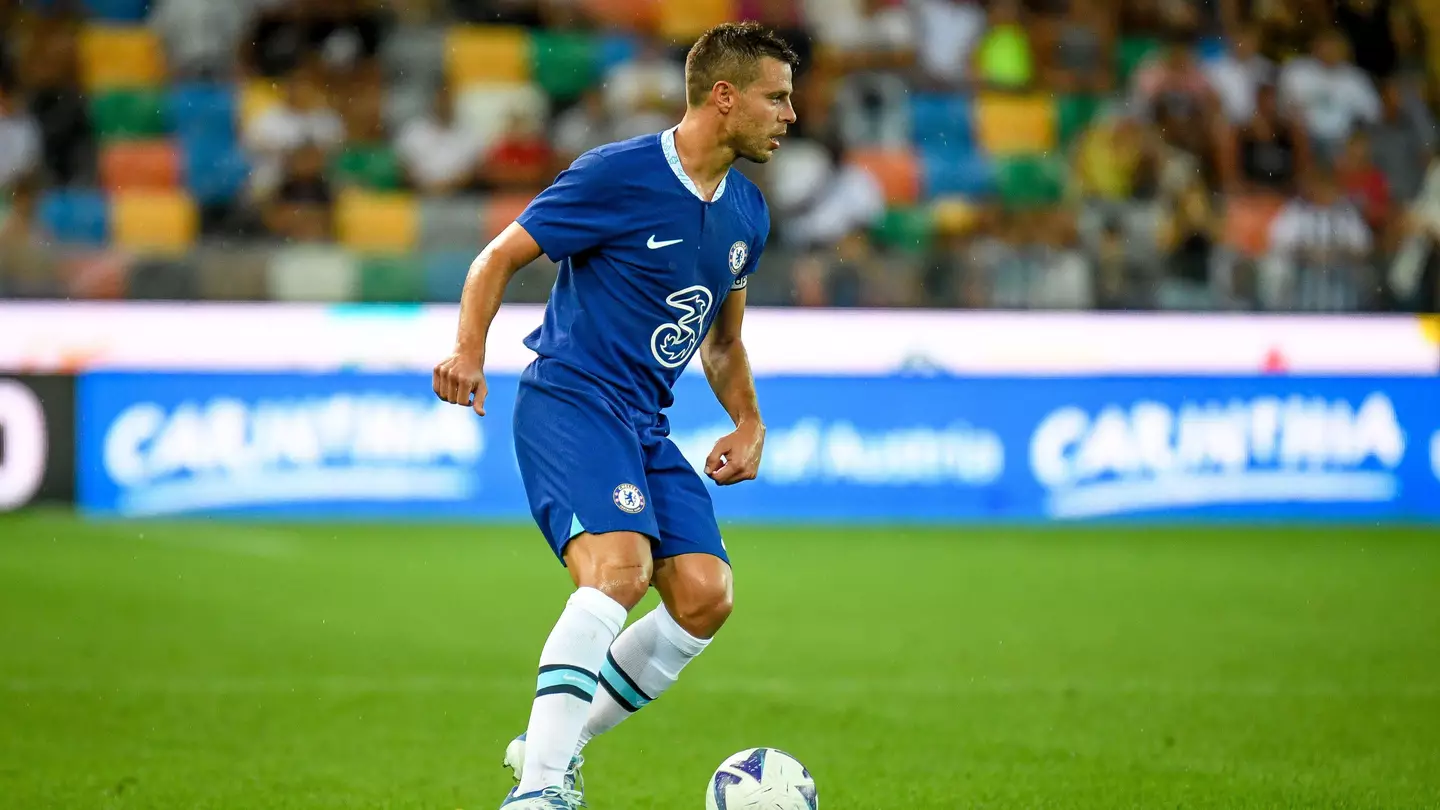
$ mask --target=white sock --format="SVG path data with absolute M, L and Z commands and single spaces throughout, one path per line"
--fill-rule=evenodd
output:
M 542 650 L 537 687 L 527 730 L 523 777 L 517 793 L 526 793 L 561 784 L 574 752 L 597 688 L 597 675 L 609 647 L 623 627 L 628 610 L 598 589 L 580 588 L 572 595 Z
M 705 649 L 711 640 L 693 637 L 677 624 L 661 604 L 623 631 L 611 646 L 600 669 L 600 688 L 596 693 L 576 750 L 580 750 L 594 737 L 611 729 L 661 695 L 677 680 L 682 669 Z

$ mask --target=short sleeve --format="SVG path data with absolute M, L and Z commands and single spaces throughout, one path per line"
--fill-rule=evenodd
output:
M 770 218 L 767 206 L 761 206 L 761 222 L 745 264 L 731 287 L 732 291 L 745 289 L 748 285 L 748 277 L 756 271 L 768 240 L 770 225 Z
M 528 232 L 549 259 L 558 261 L 598 247 L 619 231 L 624 216 L 616 210 L 614 179 L 608 176 L 604 159 L 593 151 L 579 157 L 547 188 L 533 199 L 516 220 Z

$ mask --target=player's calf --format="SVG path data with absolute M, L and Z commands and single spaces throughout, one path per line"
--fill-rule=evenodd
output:
M 523 773 L 516 797 L 551 788 L 569 790 L 566 776 L 599 685 L 599 676 L 607 651 L 623 627 L 628 613 L 646 594 L 652 570 L 648 539 L 634 532 L 617 532 L 597 535 L 581 534 L 568 543 L 564 557 L 577 586 L 541 652 L 537 686 L 526 736 Z
M 627 628 L 613 643 L 600 670 L 599 686 L 576 753 L 594 737 L 609 730 L 661 696 L 677 680 L 683 668 L 706 648 L 729 615 L 734 601 L 730 568 L 724 561 L 710 555 L 687 554 L 657 562 L 654 583 L 662 598 L 662 603 Z

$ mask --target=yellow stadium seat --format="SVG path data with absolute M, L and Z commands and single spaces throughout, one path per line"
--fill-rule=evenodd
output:
M 976 101 L 975 120 L 977 140 L 988 153 L 997 156 L 1020 154 L 1046 153 L 1055 148 L 1058 141 L 1058 128 L 1056 110 L 1050 99 L 1040 96 L 983 95 Z
M 179 253 L 187 250 L 194 245 L 198 230 L 199 218 L 198 208 L 188 194 L 180 191 L 150 190 L 126 190 L 114 194 L 112 198 L 112 234 L 116 246 L 144 253 Z
M 348 188 L 336 201 L 335 218 L 339 242 L 346 247 L 360 252 L 385 252 L 408 251 L 418 244 L 419 222 L 419 205 L 413 197 L 404 193 L 378 193 Z
M 147 28 L 120 26 L 89 26 L 82 30 L 79 51 L 81 74 L 85 89 L 92 90 L 123 88 L 154 88 L 162 85 L 167 74 L 163 50 L 157 36 Z
M 529 40 L 525 29 L 513 26 L 489 25 L 454 26 L 447 32 L 445 60 L 446 77 L 452 89 L 458 89 L 479 82 L 523 83 L 531 80 Z
M 240 100 L 240 123 L 242 130 L 247 127 L 258 117 L 284 100 L 284 89 L 269 79 L 259 79 L 246 82 L 241 89 Z
M 720 23 L 737 18 L 736 0 L 685 0 L 681 2 L 661 2 L 659 6 L 658 32 L 663 37 L 679 41 L 691 40 L 709 28 Z

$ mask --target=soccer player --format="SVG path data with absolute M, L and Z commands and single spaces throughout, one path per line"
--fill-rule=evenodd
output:
M 719 486 L 755 478 L 765 435 L 741 330 L 748 276 L 754 271 L 769 234 L 769 210 L 759 190 L 731 166 L 738 159 L 768 162 L 795 116 L 791 98 L 795 54 L 776 36 L 755 23 L 725 23 L 697 39 L 686 59 L 687 110 L 676 128 L 595 148 L 577 159 L 478 255 L 464 283 L 455 350 L 434 369 L 433 388 L 441 399 L 484 413 L 486 336 L 510 277 L 543 253 L 560 265 L 541 325 L 524 341 L 538 356 L 522 374 L 512 422 L 517 458 L 532 515 L 576 586 L 540 653 L 537 686 L 526 731 L 509 745 L 505 760 L 518 782 L 501 805 L 512 810 L 570 810 L 583 804 L 580 749 L 660 696 L 708 644 L 732 611 L 732 571 L 706 486 L 669 437 L 664 409 L 673 403 L 673 382 L 697 352 L 713 391 L 736 425 L 710 452 L 703 472 Z M 629 613 L 654 585 L 663 603 L 621 631 Z

